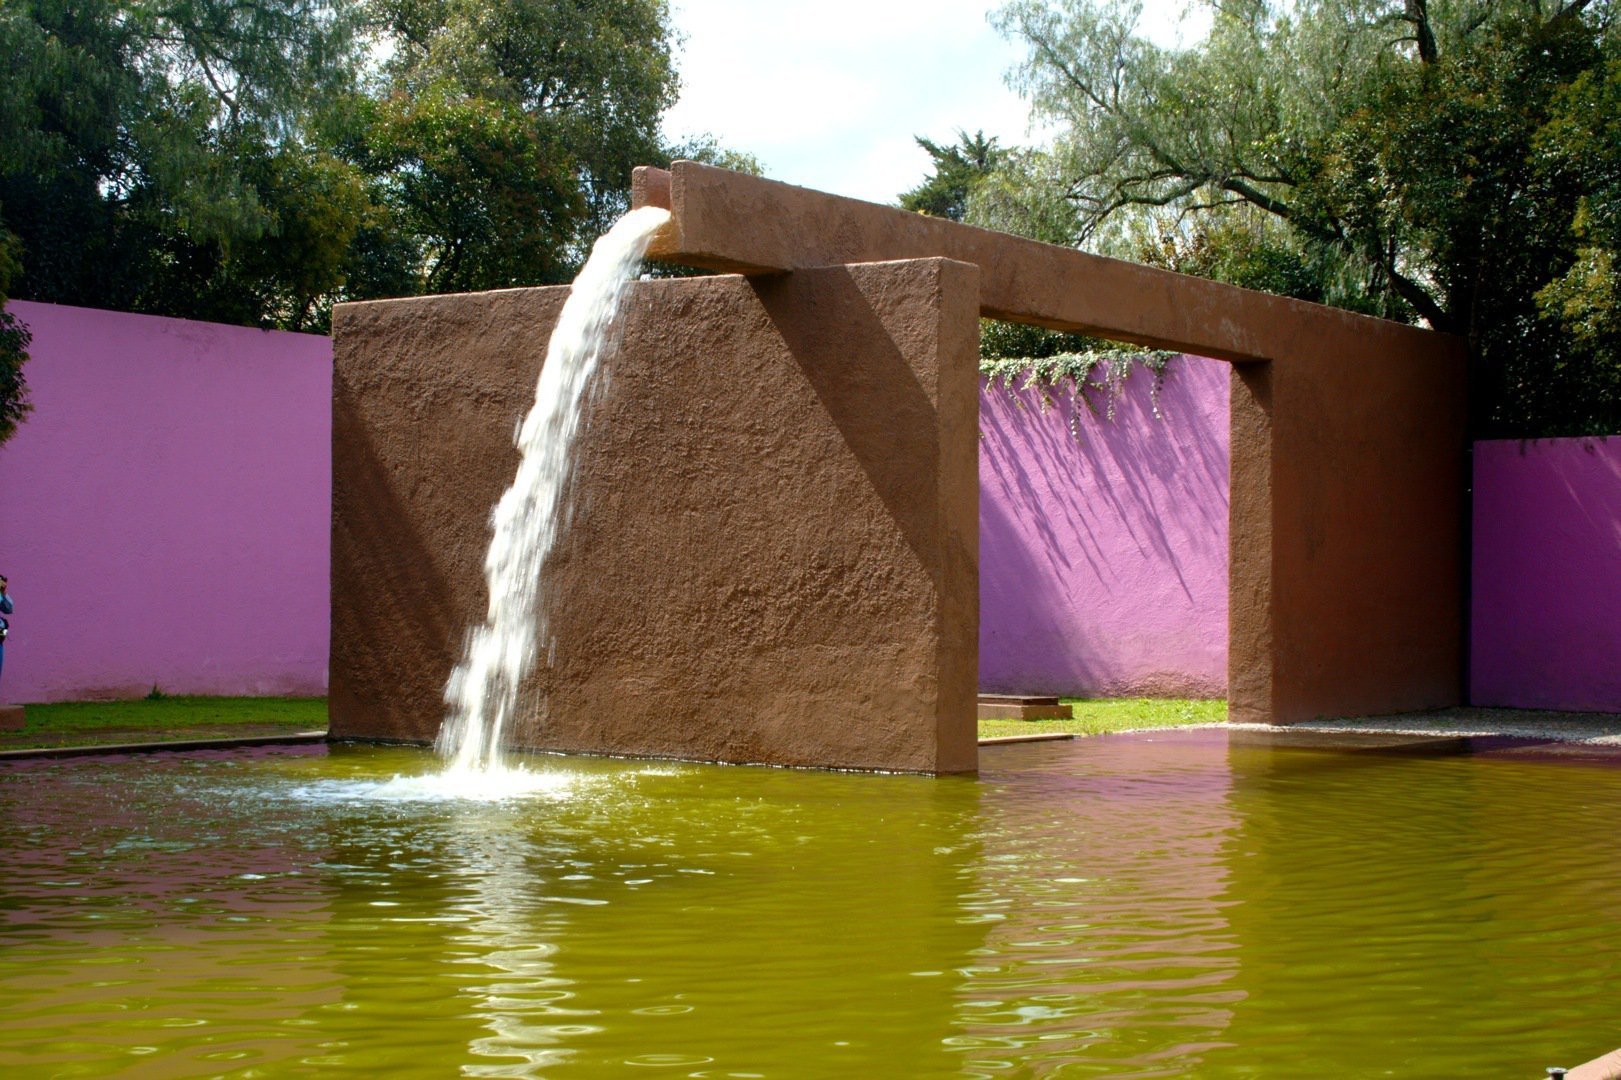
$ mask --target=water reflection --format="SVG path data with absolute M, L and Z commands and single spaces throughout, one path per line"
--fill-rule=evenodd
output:
M 1208 739 L 1156 738 L 1131 740 L 1093 739 L 1082 754 L 1051 744 L 1001 749 L 986 753 L 985 848 L 966 907 L 990 923 L 989 933 L 961 987 L 959 1046 L 972 1076 L 1046 1074 L 1148 1077 L 1187 1075 L 1201 1064 L 1205 1050 L 1221 1045 L 1242 992 L 1232 982 L 1240 961 L 1227 920 L 1227 848 L 1236 825 L 1227 761 Z
M 0 764 L 0 1068 L 37 1073 L 371 1072 L 394 1076 L 621 1076 L 643 1066 L 682 1076 L 1077 1076 L 1512 1075 L 1597 1054 L 1615 1042 L 1597 990 L 1621 976 L 1621 866 L 1611 856 L 1621 814 L 1621 771 L 1539 761 L 1393 758 L 1234 747 L 1217 731 L 991 751 L 980 781 L 556 759 L 542 794 L 482 802 L 376 797 L 437 766 L 429 755 L 397 749 Z
M 68 770 L 46 762 L 9 766 L 0 785 L 0 829 L 7 838 L 0 888 L 0 968 L 0 1068 L 33 1074 L 120 1071 L 166 1075 L 206 1074 L 250 1066 L 274 1068 L 295 1066 L 307 1049 L 303 1041 L 266 1033 L 295 1033 L 307 1017 L 341 999 L 343 982 L 320 946 L 328 914 L 321 882 L 305 872 L 310 857 L 275 821 L 250 823 L 248 834 L 229 785 L 181 783 L 129 770 L 119 758 L 86 759 Z M 176 766 L 188 780 L 252 768 L 247 762 L 218 755 L 195 755 Z M 163 814 L 150 813 L 154 797 L 166 808 Z
M 1592 1057 L 1616 1043 L 1613 1013 L 1596 994 L 1621 976 L 1621 869 L 1612 857 L 1621 814 L 1621 774 L 1572 762 L 1336 753 L 1235 746 L 1229 752 L 1239 822 L 1231 859 L 1233 893 L 1245 901 L 1228 912 L 1244 962 L 1240 982 L 1247 996 L 1229 1031 L 1235 1049 L 1217 1057 L 1212 1076 L 1286 1075 L 1307 1052 L 1312 1060 L 1356 1067 L 1361 1073 L 1417 1077 L 1537 1075 L 1545 1065 Z

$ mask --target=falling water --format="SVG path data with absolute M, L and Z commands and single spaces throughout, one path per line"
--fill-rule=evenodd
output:
M 448 711 L 435 745 L 448 762 L 446 772 L 489 782 L 492 773 L 508 773 L 501 758 L 502 737 L 516 708 L 520 684 L 533 668 L 539 646 L 547 639 L 546 611 L 540 600 L 542 566 L 566 520 L 572 445 L 579 425 L 581 400 L 601 357 L 622 292 L 636 272 L 654 232 L 670 218 L 667 211 L 647 206 L 627 214 L 600 238 L 575 281 L 551 337 L 538 382 L 535 402 L 515 436 L 521 458 L 515 478 L 492 511 L 493 536 L 484 562 L 490 600 L 486 620 L 469 633 L 463 657 L 445 688 Z

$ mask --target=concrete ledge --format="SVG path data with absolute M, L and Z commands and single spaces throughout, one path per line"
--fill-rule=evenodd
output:
M 1252 727 L 1231 727 L 1229 731 L 1229 745 L 1300 748 L 1336 751 L 1351 751 L 1423 755 L 1450 755 L 1469 753 L 1471 740 L 1463 736 L 1354 731 L 1331 731 L 1289 727 L 1260 728 Z
M 1621 1077 L 1621 1048 L 1610 1053 L 1569 1070 L 1565 1074 L 1566 1080 L 1616 1080 Z
M 423 748 L 430 748 L 435 744 L 433 739 L 378 736 L 340 735 L 329 735 L 327 741 L 332 744 L 391 746 Z M 518 753 L 519 749 L 507 744 L 503 748 L 506 753 Z
M 237 738 L 181 740 L 153 742 L 30 748 L 0 751 L 0 761 L 78 757 L 122 754 L 227 749 L 280 745 L 303 745 L 327 742 L 327 734 L 323 731 L 311 731 L 285 735 L 254 736 Z
M 1036 734 L 992 737 L 978 739 L 979 746 L 1009 745 L 1027 743 L 1074 740 L 1075 735 L 1071 733 L 1034 733 Z
M 1073 710 L 1071 706 L 1060 704 L 1059 698 L 1051 696 L 1010 695 L 995 695 L 981 694 L 978 699 L 978 718 L 982 720 L 989 719 L 1011 719 L 1030 720 L 1053 719 L 1073 719 Z
M 995 719 L 1034 720 L 1061 719 L 1073 719 L 1073 710 L 1069 705 L 1046 705 L 987 704 L 982 702 L 978 707 L 978 718 L 982 720 Z

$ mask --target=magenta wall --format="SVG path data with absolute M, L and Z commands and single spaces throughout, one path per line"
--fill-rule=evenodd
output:
M 17 608 L 0 681 L 0 699 L 25 702 L 145 694 L 155 683 L 168 693 L 316 695 L 325 692 L 328 631 L 331 346 L 327 338 L 15 301 L 8 308 L 34 332 L 27 376 L 35 411 L 0 450 L 0 573 L 8 574 Z
M 1010 395 L 1000 384 L 981 389 L 981 574 L 980 687 L 985 691 L 1101 695 L 1225 695 L 1227 662 L 1229 365 L 1201 358 L 1179 357 L 1172 361 L 1159 397 L 1159 418 L 1154 417 L 1150 375 L 1139 370 L 1127 382 L 1112 420 L 1071 403 L 1065 390 L 1045 412 L 1036 389 Z
M 1482 705 L 1621 712 L 1621 438 L 1479 442 L 1474 446 L 1473 595 L 1471 655 L 1471 702 Z

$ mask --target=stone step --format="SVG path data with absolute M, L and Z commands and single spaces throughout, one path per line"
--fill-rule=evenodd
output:
M 1059 703 L 1058 696 L 980 693 L 977 700 L 981 703 L 1035 705 L 1054 705 Z
M 981 694 L 978 699 L 978 719 L 1016 719 L 1027 720 L 1050 719 L 1070 719 L 1074 716 L 1071 706 L 1060 704 L 1057 696 L 1021 695 Z

